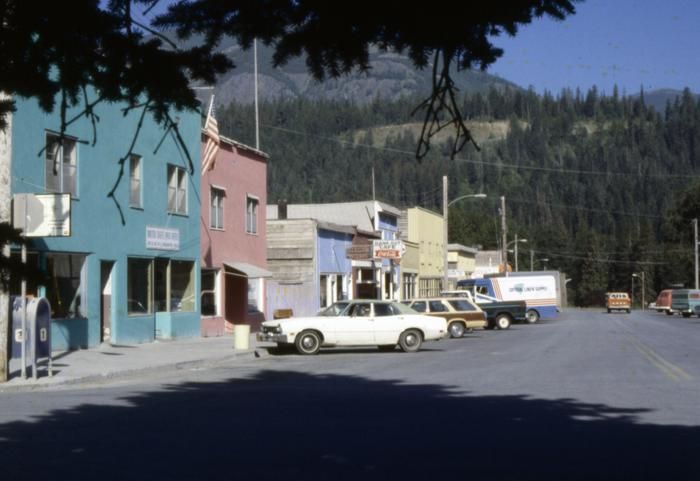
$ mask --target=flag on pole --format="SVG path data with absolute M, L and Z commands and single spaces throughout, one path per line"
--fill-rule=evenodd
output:
M 218 130 L 218 124 L 212 113 L 213 101 L 213 95 L 204 128 L 204 133 L 206 138 L 204 150 L 202 157 L 202 172 L 203 174 L 214 168 L 216 155 L 219 149 L 219 144 L 220 140 Z

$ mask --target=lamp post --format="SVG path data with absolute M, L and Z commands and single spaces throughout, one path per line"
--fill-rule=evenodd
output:
M 640 278 L 642 283 L 641 287 L 642 291 L 642 310 L 644 310 L 645 306 L 645 272 L 643 271 L 640 273 L 633 273 L 632 275 L 633 281 L 636 276 L 636 278 Z M 633 294 L 633 288 L 634 284 L 632 281 L 632 296 Z M 632 297 L 632 302 L 634 301 L 634 297 Z
M 546 270 L 546 263 L 551 259 L 547 258 L 541 258 L 537 260 L 540 261 L 543 263 L 543 267 L 542 269 L 543 271 Z
M 518 243 L 526 243 L 529 241 L 526 239 L 518 239 L 518 237 L 516 233 L 515 236 L 514 240 L 508 243 L 507 246 L 514 244 L 514 258 L 515 256 L 514 269 L 516 273 L 518 270 Z M 505 264 L 507 265 L 507 257 L 506 260 Z
M 449 268 L 448 259 L 448 208 L 455 203 L 466 198 L 484 198 L 488 196 L 484 193 L 474 194 L 469 194 L 458 197 L 448 202 L 448 185 L 447 176 L 443 176 L 443 216 L 444 220 L 443 225 L 444 261 L 444 269 L 443 290 L 447 290 L 449 286 L 449 277 L 448 272 Z

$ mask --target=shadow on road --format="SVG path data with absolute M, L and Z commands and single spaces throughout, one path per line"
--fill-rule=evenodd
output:
M 3 480 L 44 479 L 51 472 L 63 479 L 138 480 L 282 479 L 377 480 L 412 479 L 421 480 L 621 480 L 671 480 L 696 479 L 699 469 L 700 428 L 642 424 L 637 417 L 645 410 L 616 408 L 564 399 L 551 401 L 517 396 L 474 396 L 437 385 L 411 385 L 339 375 L 315 375 L 290 372 L 264 371 L 255 377 L 218 382 L 169 385 L 163 390 L 130 395 L 111 405 L 84 404 L 34 419 L 0 425 L 0 460 L 3 466 Z

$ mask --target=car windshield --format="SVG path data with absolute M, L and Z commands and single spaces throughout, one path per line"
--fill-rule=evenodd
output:
M 456 299 L 454 300 L 450 300 L 449 303 L 455 310 L 462 311 L 475 311 L 476 307 L 471 304 L 468 300 L 464 299 Z
M 337 302 L 319 311 L 318 316 L 322 316 L 333 317 L 340 316 L 345 309 L 346 309 L 350 302 Z

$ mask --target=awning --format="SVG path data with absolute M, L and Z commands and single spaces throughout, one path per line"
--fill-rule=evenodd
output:
M 225 266 L 240 272 L 249 278 L 267 278 L 272 277 L 272 273 L 264 269 L 244 262 L 224 262 L 224 266 Z

